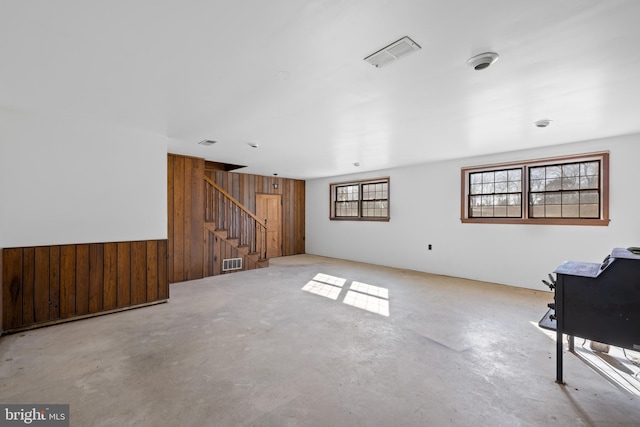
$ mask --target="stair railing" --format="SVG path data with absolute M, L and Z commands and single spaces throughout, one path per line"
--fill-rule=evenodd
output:
M 210 223 L 214 221 L 216 230 L 227 230 L 227 239 L 238 239 L 238 245 L 248 247 L 250 253 L 258 253 L 261 259 L 267 259 L 266 252 L 267 230 L 266 225 L 254 214 L 228 193 L 211 179 L 205 175 L 205 221 Z

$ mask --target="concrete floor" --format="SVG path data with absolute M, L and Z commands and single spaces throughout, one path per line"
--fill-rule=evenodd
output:
M 550 336 L 535 326 L 552 298 L 552 294 L 306 255 L 274 259 L 268 268 L 171 285 L 170 303 L 6 336 L 0 339 L 0 403 L 70 403 L 72 426 L 457 426 L 640 426 L 640 402 L 609 383 L 570 353 L 564 356 L 566 387 L 555 384 L 555 343 Z M 388 289 L 389 317 L 351 306 L 343 302 L 353 280 Z M 346 282 L 336 301 L 300 289 L 318 273 L 344 278 Z

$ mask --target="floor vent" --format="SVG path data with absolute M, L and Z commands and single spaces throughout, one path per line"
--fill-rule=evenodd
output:
M 242 268 L 242 258 L 232 258 L 228 259 L 223 259 L 223 266 L 222 271 L 241 270 Z

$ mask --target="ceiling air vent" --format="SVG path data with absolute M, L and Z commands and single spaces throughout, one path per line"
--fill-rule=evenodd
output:
M 209 140 L 203 140 L 198 143 L 200 145 L 206 146 L 210 146 L 216 143 L 217 143 L 217 141 Z
M 411 39 L 406 36 L 364 58 L 365 61 L 378 68 L 382 67 L 408 55 L 422 48 Z

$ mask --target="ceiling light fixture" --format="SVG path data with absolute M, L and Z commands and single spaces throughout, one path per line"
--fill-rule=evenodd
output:
M 421 49 L 421 47 L 409 37 L 406 36 L 364 58 L 364 60 L 377 68 L 382 67 L 408 55 L 416 51 Z
M 203 140 L 198 143 L 200 145 L 206 146 L 210 146 L 216 143 L 217 143 L 217 141 L 211 140 Z
M 475 70 L 478 71 L 483 70 L 487 68 L 494 63 L 499 59 L 499 54 L 492 52 L 486 52 L 477 55 L 467 60 L 467 64 Z
M 552 121 L 553 120 L 546 119 L 542 119 L 533 123 L 536 127 L 541 128 L 545 128 L 549 126 Z

